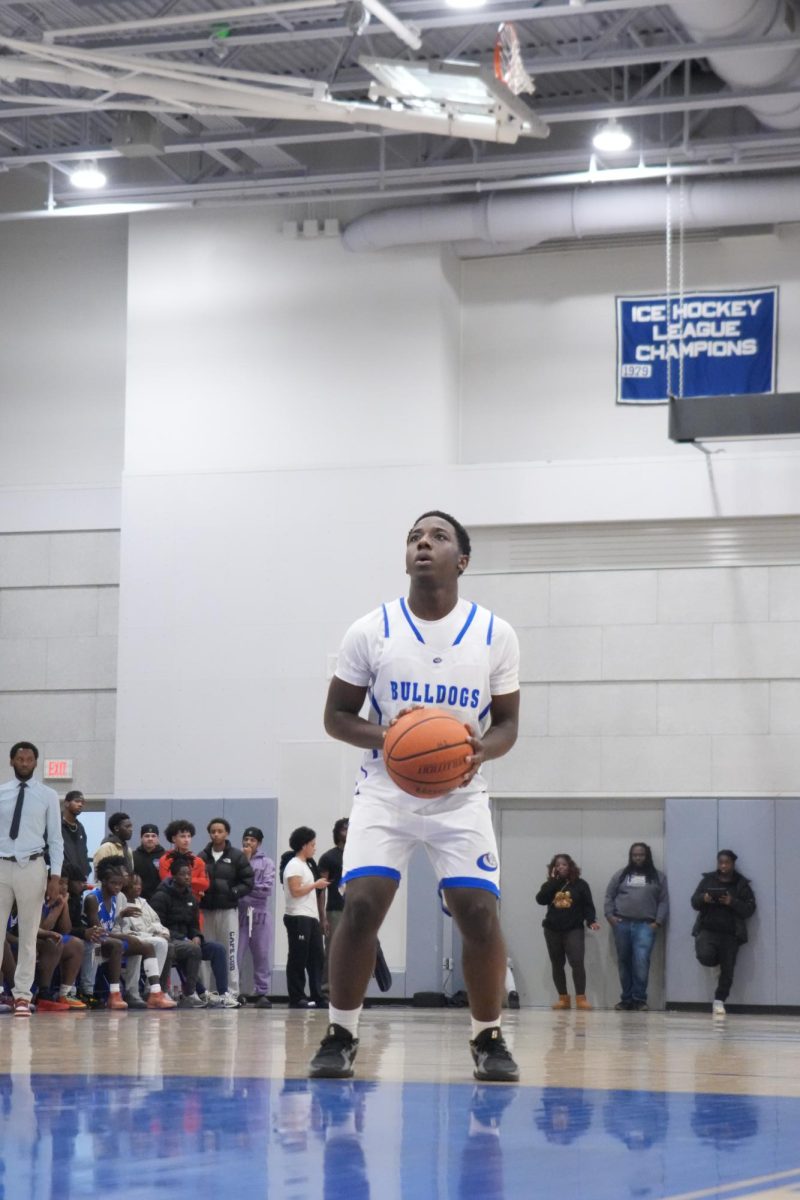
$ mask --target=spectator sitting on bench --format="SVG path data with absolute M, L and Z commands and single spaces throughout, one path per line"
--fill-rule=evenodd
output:
M 181 856 L 173 856 L 170 867 L 170 879 L 163 882 L 151 898 L 151 906 L 170 933 L 174 964 L 181 973 L 184 982 L 181 1006 L 189 1008 L 215 1007 L 238 1008 L 238 1001 L 228 992 L 228 975 L 225 948 L 218 943 L 205 941 L 202 936 L 199 921 L 199 906 L 192 889 L 192 862 Z M 217 989 L 216 993 L 209 993 L 206 1001 L 195 994 L 201 961 L 210 961 Z
M 40 930 L 37 939 L 37 970 L 39 989 L 36 1011 L 82 1011 L 87 1007 L 77 996 L 75 986 L 83 959 L 84 945 L 83 940 L 72 933 L 72 915 L 70 903 L 70 886 L 67 878 L 62 878 L 58 899 L 51 905 L 44 903 Z M 52 987 L 52 979 L 57 967 L 60 978 L 60 985 L 57 992 Z M 52 958 L 52 967 L 47 961 Z M 49 944 L 45 947 L 45 938 Z
M 124 915 L 131 915 L 125 899 L 121 903 L 119 898 L 126 878 L 126 864 L 123 856 L 110 856 L 102 860 L 97 867 L 98 886 L 84 895 L 83 909 L 87 946 L 93 958 L 95 949 L 108 964 L 109 994 L 108 1008 L 114 1010 L 126 1010 L 128 1006 L 122 998 L 120 986 L 121 964 L 123 953 L 142 957 L 150 988 L 146 1007 L 156 1009 L 171 1009 L 176 1007 L 175 1002 L 161 991 L 159 972 L 155 949 L 151 942 L 132 936 L 124 938 L 114 929 Z M 88 966 L 84 957 L 84 969 Z
M 127 877 L 123 891 L 129 905 L 120 916 L 118 928 L 123 937 L 135 936 L 146 940 L 154 946 L 160 970 L 161 991 L 168 992 L 172 963 L 172 955 L 169 930 L 161 923 L 157 914 L 142 895 L 142 879 L 137 873 Z M 125 987 L 128 1004 L 131 1008 L 131 999 L 135 997 L 133 1007 L 145 1006 L 139 995 L 139 977 L 141 966 L 141 957 L 129 955 L 125 975 Z

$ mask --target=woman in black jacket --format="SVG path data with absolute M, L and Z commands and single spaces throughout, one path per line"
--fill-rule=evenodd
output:
M 576 994 L 576 1008 L 589 1011 L 591 1007 L 586 997 L 586 978 L 584 964 L 584 925 L 596 932 L 599 928 L 590 888 L 580 877 L 580 869 L 569 855 L 561 853 L 554 856 L 547 868 L 548 877 L 536 896 L 536 903 L 547 906 L 547 913 L 542 923 L 558 998 L 552 1009 L 569 1009 L 571 1002 L 566 983 L 565 960 L 569 961 Z
M 704 874 L 691 899 L 692 906 L 698 913 L 693 930 L 696 957 L 703 966 L 718 967 L 720 971 L 711 1012 L 716 1017 L 724 1017 L 726 1013 L 725 1004 L 732 986 L 734 969 L 739 947 L 748 940 L 746 921 L 755 913 L 756 901 L 749 881 L 735 870 L 737 856 L 731 849 L 719 850 L 717 858 L 717 870 Z

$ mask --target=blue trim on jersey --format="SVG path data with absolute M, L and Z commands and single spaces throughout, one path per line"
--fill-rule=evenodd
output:
M 366 769 L 361 765 L 360 769 L 363 773 L 365 778 L 368 778 L 368 773 Z
M 370 702 L 377 714 L 379 719 L 379 724 L 382 724 L 383 718 L 382 710 L 379 705 L 374 696 L 374 693 L 370 690 L 369 694 Z
M 343 885 L 354 879 L 364 877 L 384 877 L 393 879 L 399 883 L 401 879 L 401 874 L 397 869 L 380 866 L 365 866 L 350 871 L 340 879 L 340 884 Z
M 500 891 L 496 884 L 486 878 L 466 877 L 451 877 L 440 880 L 437 889 L 443 913 L 448 916 L 452 915 L 444 903 L 443 891 L 448 888 L 468 888 L 489 891 L 500 900 Z
M 491 699 L 490 701 L 480 713 L 479 712 L 478 719 L 480 721 L 484 719 L 484 718 L 489 712 L 491 708 Z
M 474 618 L 477 608 L 477 604 L 473 602 L 472 607 L 462 628 L 451 645 L 455 646 L 459 645 L 461 641 L 467 632 Z
M 399 601 L 403 615 L 420 643 L 424 644 L 424 638 L 414 623 L 403 598 L 401 597 Z
M 490 891 L 498 898 L 500 898 L 500 889 L 494 882 L 486 878 L 468 877 L 451 877 L 440 880 L 437 891 L 440 893 L 449 888 L 470 888 Z
M 486 645 L 492 645 L 493 630 L 494 618 L 494 614 L 492 611 L 490 614 L 490 620 L 487 632 Z
M 390 634 L 388 615 L 386 604 L 382 604 L 384 637 L 388 638 Z

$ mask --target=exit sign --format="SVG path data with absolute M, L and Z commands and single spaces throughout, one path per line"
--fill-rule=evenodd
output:
M 45 759 L 44 779 L 49 780 L 71 780 L 73 776 L 73 760 L 63 759 Z

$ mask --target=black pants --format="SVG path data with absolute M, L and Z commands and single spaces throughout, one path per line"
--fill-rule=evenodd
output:
M 178 969 L 185 981 L 184 990 L 186 995 L 194 994 L 198 980 L 201 961 L 209 961 L 217 989 L 220 995 L 227 991 L 228 983 L 228 972 L 225 948 L 218 943 L 204 941 L 200 947 L 188 939 L 171 942 L 174 966 Z
M 544 935 L 551 963 L 553 980 L 558 994 L 564 996 L 567 992 L 567 986 L 565 968 L 565 961 L 568 960 L 572 973 L 576 995 L 585 995 L 586 987 L 586 977 L 584 965 L 584 927 L 561 932 L 544 927 Z
M 285 915 L 283 919 L 288 934 L 288 954 L 286 968 L 287 985 L 290 1004 L 295 1004 L 305 999 L 305 979 L 307 973 L 310 996 L 311 1001 L 320 1002 L 324 999 L 321 990 L 324 961 L 324 951 L 320 923 L 316 918 L 291 916 Z
M 735 935 L 716 931 L 700 930 L 695 939 L 695 951 L 697 959 L 702 965 L 709 967 L 720 966 L 720 974 L 714 998 L 725 1002 L 732 987 L 734 971 L 739 945 Z

